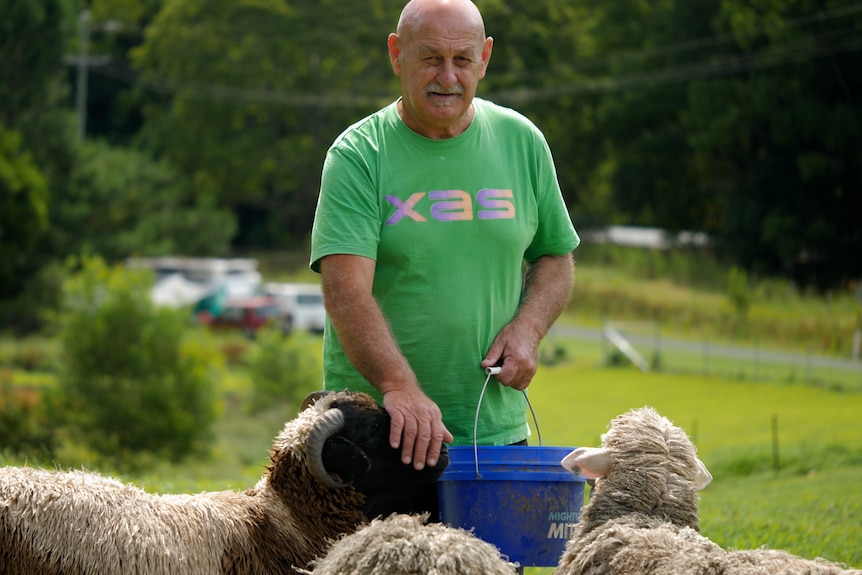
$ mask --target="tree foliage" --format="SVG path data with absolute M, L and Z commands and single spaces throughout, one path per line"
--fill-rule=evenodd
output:
M 108 267 L 99 259 L 85 260 L 82 270 L 69 279 L 66 289 L 66 309 L 60 335 L 66 364 L 61 383 L 77 432 L 96 451 L 120 460 L 130 461 L 136 453 L 150 453 L 176 460 L 192 452 L 208 437 L 216 414 L 214 394 L 222 366 L 219 352 L 206 340 L 190 332 L 188 311 L 155 307 L 148 295 L 153 279 L 149 273 Z
M 298 406 L 307 394 L 320 388 L 323 378 L 322 366 L 315 349 L 319 348 L 318 342 L 302 332 L 293 332 L 286 335 L 278 328 L 263 328 L 257 332 L 256 338 L 257 342 L 254 352 L 249 359 L 249 372 L 252 382 L 252 391 L 251 406 L 252 410 L 260 410 L 281 402 L 287 402 Z
M 569 64 L 548 58 L 545 78 L 534 69 L 521 91 L 499 92 L 537 120 L 549 137 L 552 149 L 572 153 L 561 160 L 560 176 L 576 221 L 657 226 L 671 230 L 696 229 L 710 232 L 720 255 L 756 273 L 791 275 L 798 283 L 826 289 L 862 275 L 862 226 L 858 225 L 862 206 L 862 126 L 860 110 L 862 55 L 862 9 L 848 1 L 710 2 L 641 2 L 617 0 L 592 6 L 579 14 L 581 41 L 571 43 Z M 541 53 L 542 30 L 536 26 L 518 45 Z M 553 15 L 564 10 L 547 8 L 539 20 L 554 24 Z M 514 1 L 491 4 L 512 6 Z
M 365 99 L 364 109 L 369 110 L 393 95 L 373 87 L 386 84 L 385 52 L 372 59 L 349 58 L 366 31 L 387 28 L 375 15 L 378 7 L 330 1 L 276 2 L 199 0 L 193 1 L 167 1 L 148 30 L 146 42 L 132 53 L 144 85 L 169 91 L 172 97 L 162 106 L 152 108 L 146 129 L 156 134 L 149 139 L 158 143 L 158 151 L 193 178 L 195 193 L 212 195 L 238 215 L 243 226 L 237 243 L 279 248 L 305 238 L 316 200 L 322 153 L 339 131 L 354 120 L 359 100 Z M 328 14 L 340 14 L 333 27 L 308 25 L 326 18 Z
M 110 262 L 117 262 L 131 256 L 153 256 L 176 253 L 198 256 L 229 254 L 230 244 L 236 225 L 233 215 L 227 210 L 216 205 L 214 200 L 203 195 L 193 198 L 185 179 L 165 161 L 154 161 L 150 155 L 135 150 L 112 147 L 97 141 L 87 143 L 79 149 L 80 157 L 65 197 L 57 203 L 54 215 L 54 226 L 60 242 L 72 248 L 72 253 L 97 254 Z M 87 234 L 79 233 L 86 228 Z
M 852 0 L 660 0 L 476 0 L 495 44 L 488 74 L 478 94 L 517 109 L 535 121 L 548 137 L 565 195 L 578 228 L 622 224 L 708 231 L 720 257 L 752 274 L 790 274 L 800 283 L 832 288 L 862 275 L 862 228 L 858 221 L 862 199 L 862 74 L 862 9 Z M 59 152 L 66 129 L 57 120 L 63 89 L 57 73 L 63 49 L 74 51 L 75 17 L 58 1 L 13 0 L 3 5 L 0 109 L 6 128 L 20 133 L 50 188 L 50 226 L 66 226 L 87 202 L 105 201 L 106 195 L 85 191 L 91 181 L 122 196 L 151 170 L 169 183 L 116 245 L 110 257 L 131 249 L 199 251 L 205 242 L 224 250 L 224 240 L 189 235 L 167 242 L 153 205 L 164 202 L 190 216 L 180 229 L 211 230 L 224 210 L 237 219 L 231 249 L 280 249 L 304 244 L 311 228 L 321 167 L 327 147 L 345 127 L 398 96 L 398 83 L 387 60 L 385 36 L 394 29 L 404 0 L 370 0 L 359 4 L 334 0 L 92 0 L 94 31 L 110 19 L 123 22 L 121 33 L 93 32 L 93 52 L 111 54 L 111 64 L 92 67 L 90 77 L 113 82 L 117 93 L 103 92 L 91 103 L 92 133 L 152 157 L 152 164 L 126 154 L 126 161 L 140 167 L 125 179 L 102 170 L 121 154 L 105 147 L 85 150 L 72 189 L 65 182 L 78 159 Z M 110 249 L 107 227 L 100 238 L 59 242 L 71 249 Z M 123 206 L 140 205 L 125 197 Z M 54 206 L 67 197 L 72 205 Z M 77 228 L 65 227 L 63 239 Z
M 64 94 L 62 64 L 66 42 L 66 24 L 69 15 L 65 8 L 65 3 L 60 0 L 7 0 L 0 5 L 0 123 L 8 129 L 20 132 L 28 139 L 38 135 L 46 138 L 37 149 L 46 151 L 50 147 L 45 145 L 51 135 L 47 133 L 63 110 L 59 105 Z
M 26 279 L 38 270 L 44 259 L 39 253 L 39 240 L 48 228 L 48 188 L 44 177 L 34 163 L 31 154 L 21 148 L 21 137 L 18 133 L 5 130 L 0 124 L 0 300 L 15 296 L 21 291 Z
M 11 0 L 0 4 L 0 301 L 9 302 L 24 292 L 33 278 L 55 255 L 47 238 L 50 232 L 50 209 L 71 165 L 68 113 L 64 106 L 66 87 L 63 81 L 62 56 L 67 37 L 65 23 L 68 14 L 62 0 L 47 0 L 40 2 L 25 0 Z M 8 316 L 21 317 L 20 310 L 11 309 L 9 313 L 0 314 L 0 324 Z

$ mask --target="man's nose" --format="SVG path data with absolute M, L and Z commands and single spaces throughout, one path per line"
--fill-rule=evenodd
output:
M 453 60 L 445 60 L 438 69 L 437 80 L 444 88 L 450 88 L 456 85 L 458 81 L 456 73 L 456 67 Z

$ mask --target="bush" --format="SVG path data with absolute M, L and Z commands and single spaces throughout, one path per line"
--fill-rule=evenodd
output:
M 309 392 L 322 388 L 322 367 L 313 347 L 319 347 L 319 341 L 303 332 L 295 331 L 285 336 L 280 329 L 265 328 L 258 331 L 256 340 L 258 344 L 249 356 L 248 367 L 252 382 L 252 411 L 259 411 L 270 406 L 275 402 L 285 402 L 299 404 Z
M 57 439 L 57 430 L 62 423 L 59 418 L 59 403 L 56 389 L 17 384 L 11 371 L 0 368 L 0 451 L 4 451 L 24 457 L 43 457 L 52 455 Z
M 208 438 L 215 415 L 215 385 L 223 367 L 222 357 L 201 331 L 193 331 L 188 311 L 154 307 L 149 295 L 153 280 L 149 272 L 108 268 L 100 259 L 85 260 L 81 273 L 71 277 L 66 286 L 66 312 L 61 323 L 60 338 L 67 369 L 61 375 L 61 383 L 70 407 L 70 417 L 78 434 L 96 452 L 114 457 L 121 462 L 136 454 L 147 453 L 176 460 L 192 452 L 200 441 Z

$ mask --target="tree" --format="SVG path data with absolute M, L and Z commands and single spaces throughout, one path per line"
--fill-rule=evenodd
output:
M 61 62 L 66 38 L 64 25 L 65 5 L 59 0 L 36 2 L 25 0 L 10 0 L 0 5 L 0 206 L 0 297 L 14 312 L 12 316 L 21 317 L 21 310 L 14 310 L 13 299 L 23 293 L 44 264 L 55 255 L 49 237 L 52 202 L 57 195 L 71 166 L 70 129 L 69 115 L 61 106 L 66 93 Z M 10 317 L 3 313 L 2 325 L 7 326 Z
M 97 452 L 126 463 L 133 461 L 136 454 L 149 453 L 177 460 L 192 452 L 208 437 L 216 414 L 214 394 L 222 367 L 218 350 L 197 332 L 190 331 L 188 311 L 155 307 L 148 294 L 154 278 L 149 273 L 108 267 L 99 259 L 84 260 L 81 271 L 70 279 L 66 288 L 66 313 L 62 322 L 60 336 L 66 364 L 61 383 L 72 422 L 80 436 Z
M 33 162 L 32 155 L 21 148 L 21 137 L 18 133 L 5 130 L 0 124 L 0 301 L 19 295 L 28 279 L 34 275 L 46 258 L 40 251 L 40 239 L 48 228 L 48 192 L 46 180 Z
M 166 161 L 156 161 L 144 152 L 113 147 L 98 141 L 89 141 L 79 149 L 79 160 L 70 182 L 68 193 L 55 203 L 54 230 L 59 242 L 72 254 L 96 254 L 111 262 L 121 261 L 132 255 L 154 256 L 175 253 L 197 256 L 224 255 L 230 253 L 230 243 L 236 227 L 233 215 L 216 205 L 213 199 L 200 195 L 196 199 L 189 191 L 190 186 Z M 79 233 L 86 228 L 87 234 Z
M 567 128 L 571 139 L 585 139 L 597 152 L 584 151 L 587 188 L 572 211 L 584 206 L 605 209 L 609 194 L 616 221 L 676 230 L 695 229 L 710 232 L 720 255 L 754 273 L 792 275 L 798 283 L 823 288 L 839 285 L 862 274 L 862 230 L 857 217 L 862 211 L 862 178 L 858 169 L 862 155 L 862 129 L 858 101 L 862 80 L 856 72 L 862 65 L 858 44 L 862 16 L 848 0 L 756 3 L 745 1 L 694 3 L 677 2 L 647 3 L 624 0 L 594 6 L 585 21 L 583 49 L 571 67 L 580 83 L 534 90 L 536 97 L 565 103 L 566 94 L 597 94 L 583 104 L 583 114 L 552 111 Z M 559 139 L 564 129 L 549 131 L 552 148 L 566 149 Z M 561 179 L 570 177 L 564 167 Z
M 576 2 L 569 0 L 477 0 L 496 45 L 489 73 L 478 94 L 520 110 L 547 134 L 563 191 L 578 228 L 619 223 L 707 231 L 723 259 L 750 273 L 790 273 L 800 282 L 829 287 L 861 274 L 862 226 L 858 225 L 862 187 L 859 173 L 861 137 L 859 106 L 861 53 L 858 48 L 862 15 L 851 0 L 751 0 Z M 277 249 L 304 244 L 311 226 L 326 148 L 343 128 L 398 96 L 398 85 L 386 57 L 385 34 L 394 28 L 404 0 L 372 0 L 360 4 L 333 0 L 93 0 L 94 20 L 123 19 L 129 30 L 123 41 L 111 45 L 106 36 L 93 40 L 117 56 L 105 70 L 133 86 L 119 97 L 135 119 L 104 130 L 115 141 L 128 142 L 177 171 L 175 190 L 182 206 L 231 211 L 238 224 L 233 249 Z M 62 38 L 60 0 L 48 0 L 42 8 L 17 0 L 3 6 L 11 24 L 2 23 L 18 52 L 1 47 L 0 111 L 27 109 L 28 100 L 4 88 L 24 80 L 47 89 L 36 91 L 33 110 L 53 110 L 59 91 L 46 63 L 62 55 L 54 45 L 28 46 L 30 38 Z M 63 197 L 81 198 L 80 189 L 67 195 L 63 179 L 71 170 L 73 156 L 57 153 L 65 129 L 45 130 L 52 113 L 15 113 L 15 129 L 49 184 L 51 214 L 70 214 L 53 204 Z
M 170 94 L 160 105 L 151 107 L 146 119 L 147 141 L 157 142 L 156 152 L 169 159 L 193 184 L 195 193 L 209 195 L 238 215 L 240 230 L 235 246 L 282 247 L 303 241 L 310 229 L 324 152 L 340 130 L 394 95 L 392 75 L 387 69 L 384 32 L 398 19 L 395 1 L 356 4 L 330 0 L 261 3 L 249 0 L 167 1 L 148 31 L 146 43 L 132 53 L 143 85 Z M 350 58 L 359 49 L 373 57 Z M 371 53 L 370 30 L 377 34 Z M 326 26 L 308 25 L 326 21 Z
M 478 95 L 499 103 L 513 107 L 533 120 L 544 133 L 552 150 L 561 187 L 577 226 L 608 225 L 615 211 L 608 201 L 608 187 L 597 180 L 598 168 L 606 157 L 600 133 L 596 126 L 596 106 L 599 100 L 595 94 L 585 89 L 595 55 L 590 31 L 599 7 L 575 2 L 561 2 L 557 0 L 488 0 L 478 3 L 483 12 L 487 35 L 494 37 L 494 48 L 487 76 L 480 85 Z
M 64 29 L 66 14 L 64 2 L 57 0 L 48 0 L 37 2 L 26 0 L 8 0 L 0 5 L 0 97 L 0 123 L 9 129 L 21 132 L 27 141 L 33 140 L 35 136 L 49 136 L 47 132 L 57 120 L 59 109 L 57 105 L 65 95 L 61 64 L 66 44 L 66 33 Z
M 687 126 L 692 132 L 693 151 L 720 183 L 723 194 L 722 221 L 715 231 L 723 249 L 746 268 L 770 274 L 788 274 L 800 284 L 825 289 L 862 276 L 862 228 L 858 219 L 862 211 L 862 126 L 860 107 L 862 55 L 857 47 L 862 28 L 862 16 L 845 2 L 810 2 L 780 2 L 754 9 L 746 2 L 723 2 L 720 19 L 734 36 L 744 66 L 739 75 L 724 81 L 701 82 L 692 87 Z

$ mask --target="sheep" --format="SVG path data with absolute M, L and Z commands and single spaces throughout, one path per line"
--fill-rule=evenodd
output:
M 862 571 L 848 570 L 844 566 L 821 559 L 808 560 L 782 551 L 766 549 L 727 551 L 699 533 L 698 492 L 713 479 L 704 465 L 697 457 L 696 448 L 683 431 L 648 406 L 624 413 L 612 421 L 609 431 L 602 436 L 602 448 L 578 448 L 561 460 L 563 467 L 597 482 L 553 575 L 608 574 L 668 575 L 682 573 L 693 575 L 751 575 L 758 574 L 806 575 L 849 574 L 862 575 Z
M 365 393 L 346 392 L 310 394 L 297 418 L 287 422 L 272 444 L 269 466 L 257 484 L 244 492 L 224 491 L 210 493 L 154 495 L 128 484 L 92 472 L 74 471 L 62 472 L 23 467 L 0 468 L 0 572 L 24 575 L 126 575 L 188 575 L 296 573 L 321 553 L 329 541 L 366 523 L 367 499 L 382 490 L 436 481 L 448 463 L 448 453 L 442 452 L 437 465 L 419 471 L 401 462 L 400 452 L 389 445 L 389 418 L 384 409 Z
M 511 575 L 517 572 L 517 565 L 506 560 L 495 546 L 480 539 L 468 531 L 438 523 L 427 523 L 428 513 L 419 515 L 394 514 L 384 519 L 377 519 L 353 533 L 343 536 L 333 543 L 324 557 L 314 562 L 314 571 L 302 571 L 307 575 Z

